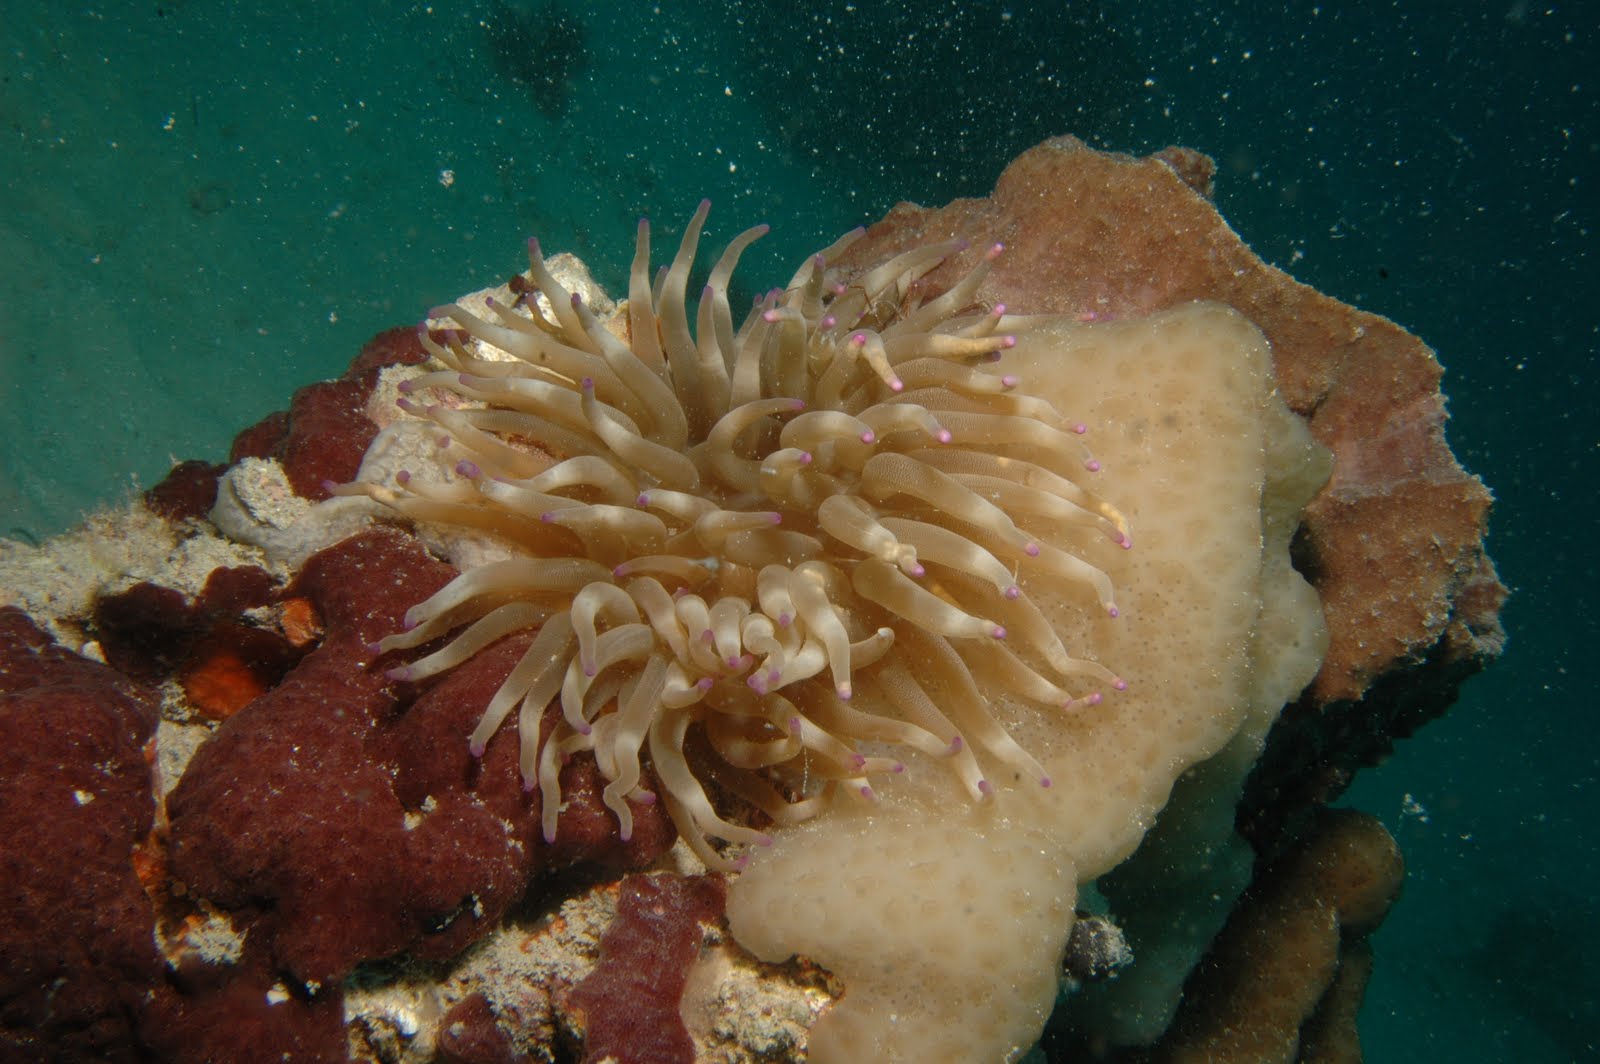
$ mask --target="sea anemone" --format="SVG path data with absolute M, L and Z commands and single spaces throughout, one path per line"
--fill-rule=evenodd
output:
M 873 799 L 872 779 L 904 768 L 884 752 L 907 746 L 946 762 L 975 801 L 995 791 L 973 749 L 1046 787 L 1049 775 L 991 713 L 991 697 L 1011 696 L 1056 712 L 1092 704 L 1123 682 L 1101 664 L 1069 653 L 1039 604 L 1076 598 L 1116 615 L 1109 577 L 1062 545 L 1062 529 L 1093 526 L 1124 547 L 1130 543 L 1124 518 L 1082 485 L 1098 467 L 1083 446 L 1083 428 L 992 366 L 1027 322 L 975 303 L 999 244 L 943 293 L 928 299 L 921 278 L 966 245 L 955 241 L 913 249 L 852 277 L 834 265 L 859 229 L 807 260 L 785 288 L 767 291 L 736 331 L 728 303 L 729 278 L 740 255 L 767 227 L 737 235 L 710 271 L 690 326 L 686 290 L 709 203 L 700 204 L 670 265 L 651 282 L 648 223 L 641 220 L 626 307 L 626 344 L 550 274 L 534 240 L 515 303 L 488 301 L 488 320 L 453 303 L 432 312 L 455 326 L 418 334 L 442 368 L 406 382 L 402 407 L 436 426 L 444 476 L 400 475 L 396 485 L 347 484 L 411 519 L 492 533 L 511 547 L 510 558 L 470 568 L 407 614 L 406 629 L 373 645 L 380 656 L 457 633 L 440 648 L 388 674 L 416 682 L 454 667 L 500 637 L 536 628 L 530 647 L 491 699 L 468 743 L 476 757 L 515 710 L 523 781 L 541 794 L 543 834 L 554 840 L 561 808 L 559 769 L 571 755 L 592 750 L 624 839 L 632 834 L 631 802 L 655 802 L 640 762 L 646 750 L 666 806 L 685 841 L 713 868 L 735 866 L 710 842 L 766 844 L 771 839 L 707 793 L 740 796 L 779 825 L 810 817 L 839 791 Z M 542 745 L 540 721 L 553 702 L 560 716 Z

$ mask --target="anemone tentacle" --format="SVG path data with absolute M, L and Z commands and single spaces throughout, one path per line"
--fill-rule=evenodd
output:
M 346 484 L 409 517 L 498 533 L 517 551 L 512 560 L 470 569 L 408 614 L 408 629 L 374 645 L 384 655 L 457 632 L 443 648 L 390 673 L 415 680 L 450 669 L 491 641 L 523 627 L 539 631 L 468 739 L 476 757 L 515 710 L 525 787 L 540 791 L 546 837 L 559 831 L 560 764 L 578 751 L 592 751 L 607 782 L 602 798 L 628 836 L 635 803 L 663 799 L 683 838 L 713 868 L 736 866 L 711 843 L 763 844 L 769 837 L 720 813 L 700 778 L 708 774 L 782 824 L 806 818 L 841 791 L 871 798 L 873 778 L 904 767 L 894 758 L 862 754 L 860 743 L 889 743 L 944 760 L 976 801 L 995 793 L 973 748 L 1048 787 L 1047 774 L 995 719 L 987 690 L 1056 711 L 1090 705 L 1124 683 L 1103 665 L 1069 654 L 1032 598 L 1030 587 L 1116 613 L 1110 580 L 1055 533 L 1067 525 L 1097 530 L 1122 547 L 1132 544 L 1125 519 L 1085 485 L 1096 466 L 1081 446 L 1082 427 L 989 363 L 1016 342 L 1003 308 L 974 305 L 999 244 L 945 292 L 923 303 L 918 280 L 966 246 L 956 241 L 912 249 L 851 277 L 833 263 L 859 230 L 803 262 L 786 288 L 768 292 L 735 330 L 727 296 L 734 263 L 766 226 L 736 235 L 712 270 L 691 315 L 688 280 L 710 204 L 700 204 L 669 267 L 651 279 L 648 222 L 641 222 L 629 283 L 628 344 L 614 337 L 546 268 L 535 240 L 515 306 L 489 301 L 490 321 L 452 303 L 435 310 L 451 327 L 418 329 L 425 348 L 442 366 L 405 386 L 404 410 L 438 425 L 443 484 L 406 476 L 396 485 Z M 539 721 L 553 703 L 559 719 L 541 747 Z M 650 793 L 641 759 L 651 760 L 663 794 Z M 691 749 L 704 749 L 723 763 L 696 769 Z

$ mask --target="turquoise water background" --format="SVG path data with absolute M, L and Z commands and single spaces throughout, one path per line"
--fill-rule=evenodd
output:
M 132 0 L 100 6 L 0 2 L 0 536 L 38 540 L 162 477 L 173 458 L 222 459 L 233 432 L 285 403 L 295 386 L 338 373 L 371 334 L 520 269 L 526 235 L 585 258 L 612 293 L 620 293 L 637 216 L 649 213 L 669 240 L 702 195 L 712 197 L 711 243 L 763 220 L 775 225 L 740 272 L 778 284 L 801 256 L 904 198 L 929 205 L 987 192 L 1006 161 L 1046 136 L 1071 132 L 1102 148 L 1141 153 L 1179 142 L 1216 157 L 1218 207 L 1260 256 L 1336 297 L 1395 319 L 1435 346 L 1446 368 L 1455 452 L 1497 492 L 1490 549 L 1511 588 L 1506 658 L 1467 686 L 1460 704 L 1356 783 L 1344 800 L 1383 816 L 1409 859 L 1407 894 L 1375 939 L 1379 962 L 1361 1020 L 1369 1060 L 1600 1061 L 1600 925 L 1590 893 L 1600 865 L 1597 798 L 1596 540 L 1600 426 L 1595 410 L 1600 274 L 1588 248 L 1600 215 L 1600 17 L 1589 4 L 1191 4 L 808 3 L 798 15 L 743 3 L 580 4 L 578 0 L 400 4 L 291 2 L 271 5 Z

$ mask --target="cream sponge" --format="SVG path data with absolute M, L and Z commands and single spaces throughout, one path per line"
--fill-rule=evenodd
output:
M 994 715 L 1049 773 L 1049 788 L 986 760 L 997 793 L 976 805 L 936 759 L 900 749 L 907 771 L 881 787 L 875 807 L 845 801 L 798 827 L 780 829 L 730 886 L 729 915 L 734 937 L 764 960 L 804 955 L 835 972 L 847 990 L 811 1032 L 812 1061 L 994 1061 L 1015 1059 L 1036 1039 L 1057 995 L 1057 974 L 1079 887 L 1119 864 L 1138 846 L 1183 771 L 1214 757 L 1222 768 L 1213 798 L 1231 803 L 1273 717 L 1315 674 L 1327 642 L 1316 595 L 1288 563 L 1288 543 L 1301 509 L 1328 474 L 1329 458 L 1274 392 L 1269 345 L 1249 321 L 1220 304 L 1194 304 L 1136 321 L 1085 324 L 1056 320 L 1025 330 L 999 368 L 1027 379 L 1029 390 L 1090 427 L 1087 438 L 1104 469 L 1097 490 L 1128 516 L 1135 545 L 1130 551 L 1086 532 L 1073 549 L 1112 576 L 1120 618 L 1038 591 L 1039 603 L 1073 655 L 1096 659 L 1130 682 L 1100 703 L 1052 713 L 996 697 Z

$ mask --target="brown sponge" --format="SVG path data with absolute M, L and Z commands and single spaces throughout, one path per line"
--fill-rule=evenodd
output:
M 1248 890 L 1207 957 L 1186 985 L 1182 1009 L 1154 1056 L 1160 1062 L 1233 1062 L 1356 1061 L 1361 1058 L 1354 1020 L 1371 962 L 1363 939 L 1380 924 L 1400 890 L 1404 872 L 1402 857 L 1392 837 L 1377 819 L 1349 809 L 1322 810 L 1307 837 Z

